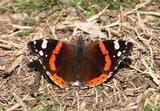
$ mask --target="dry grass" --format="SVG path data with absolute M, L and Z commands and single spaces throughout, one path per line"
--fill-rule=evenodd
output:
M 110 111 L 159 111 L 160 109 L 160 47 L 159 49 L 160 41 L 160 28 L 155 18 L 160 18 L 160 12 L 156 11 L 160 5 L 156 4 L 152 1 L 146 1 L 148 2 L 141 1 L 141 3 L 137 4 L 134 9 L 125 11 L 121 6 L 121 11 L 110 10 L 106 8 L 95 15 L 85 20 L 82 13 L 77 14 L 76 9 L 70 8 L 63 10 L 59 13 L 53 13 L 48 15 L 45 19 L 45 21 L 33 26 L 24 26 L 21 21 L 25 16 L 18 13 L 3 13 L 0 17 L 0 90 L 0 103 L 1 107 L 7 111 L 20 110 L 26 111 L 30 110 L 37 111 L 42 110 L 51 111 L 58 110 L 62 111 L 66 110 L 71 111 L 99 111 L 103 110 Z M 32 60 L 31 57 L 26 49 L 26 45 L 29 41 L 41 38 L 56 37 L 65 41 L 74 41 L 78 35 L 82 35 L 86 41 L 91 40 L 96 40 L 98 35 L 99 40 L 103 38 L 108 39 L 123 39 L 128 40 L 134 43 L 134 49 L 131 56 L 132 62 L 129 68 L 121 69 L 111 81 L 102 85 L 89 89 L 81 90 L 77 88 L 72 88 L 68 91 L 62 90 L 56 87 L 53 88 L 44 78 L 40 76 L 39 72 L 29 68 L 28 66 Z M 34 29 L 34 31 L 26 34 L 26 30 Z M 19 33 L 27 35 L 21 37 L 18 35 Z M 36 16 L 42 16 L 41 13 Z M 94 21 L 94 24 L 89 22 Z M 86 27 L 82 26 L 86 24 Z M 64 16 L 62 21 L 62 16 Z

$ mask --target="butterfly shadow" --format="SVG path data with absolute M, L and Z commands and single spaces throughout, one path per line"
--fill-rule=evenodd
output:
M 34 72 L 32 71 L 38 72 L 34 74 L 36 74 L 33 84 L 30 85 L 31 89 L 31 95 L 35 96 L 34 95 L 34 93 L 38 91 L 40 84 L 41 76 L 43 76 L 48 82 L 52 84 L 53 87 L 57 86 L 49 79 L 50 78 L 46 75 L 45 71 L 42 66 L 38 60 L 34 60 L 27 65 L 31 70 L 28 72 Z

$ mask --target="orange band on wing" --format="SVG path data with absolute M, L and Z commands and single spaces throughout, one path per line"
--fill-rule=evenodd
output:
M 112 64 L 111 59 L 109 55 L 109 53 L 104 44 L 103 41 L 99 41 L 99 47 L 102 53 L 105 57 L 105 62 L 106 62 L 103 69 L 104 71 L 108 71 L 110 69 L 111 65 Z
M 56 59 L 56 55 L 59 54 L 60 50 L 62 46 L 62 42 L 60 41 L 59 41 L 56 46 L 51 55 L 51 56 L 49 60 L 49 65 L 51 70 L 55 71 L 56 69 L 55 61 Z
M 108 51 L 107 51 L 103 42 L 104 41 L 99 41 L 99 46 L 103 55 L 107 55 L 108 53 Z
M 53 54 L 52 53 L 50 60 L 49 61 L 50 69 L 52 70 L 56 70 L 55 62 L 56 58 L 57 57 Z
M 104 68 L 105 71 L 108 71 L 110 69 L 111 65 L 111 63 L 112 63 L 109 55 L 105 55 L 105 63 L 106 61 Z
M 68 87 L 68 83 L 56 74 L 50 74 L 48 75 L 51 80 L 60 87 L 63 88 L 67 88 Z
M 85 85 L 92 87 L 102 83 L 103 82 L 107 80 L 110 76 L 109 74 L 101 74 L 100 76 L 87 82 Z

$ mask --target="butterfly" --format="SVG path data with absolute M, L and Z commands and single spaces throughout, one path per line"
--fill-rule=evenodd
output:
M 71 86 L 87 87 L 92 87 L 100 84 L 109 79 L 114 73 L 114 72 L 123 59 L 130 55 L 131 52 L 133 48 L 133 43 L 123 40 L 102 40 L 91 43 L 88 45 L 86 45 L 84 40 L 82 39 L 78 39 L 76 43 L 76 44 L 67 43 L 60 40 L 48 39 L 41 39 L 37 40 L 31 41 L 27 44 L 30 51 L 33 55 L 37 56 L 40 63 L 43 67 L 46 73 L 47 77 L 61 88 L 68 88 Z

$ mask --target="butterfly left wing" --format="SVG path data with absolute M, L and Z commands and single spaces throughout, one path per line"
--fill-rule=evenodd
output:
M 73 71 L 74 64 L 70 64 L 75 62 L 75 49 L 74 45 L 63 42 L 58 40 L 48 39 L 40 39 L 38 40 L 32 41 L 27 44 L 29 49 L 31 53 L 32 54 L 38 57 L 39 62 L 40 62 L 46 72 L 46 73 L 49 78 L 50 79 L 60 87 L 62 88 L 66 88 L 69 87 L 70 83 L 68 82 L 73 81 L 75 81 L 75 77 L 74 70 Z
M 133 44 L 130 42 L 125 41 L 121 40 L 107 40 L 105 41 L 101 41 L 93 43 L 87 46 L 85 52 L 85 58 L 83 70 L 83 80 L 81 80 L 83 85 L 89 87 L 91 87 L 100 84 L 105 81 L 109 78 L 110 78 L 112 73 L 115 71 L 122 60 L 129 55 L 133 47 Z

